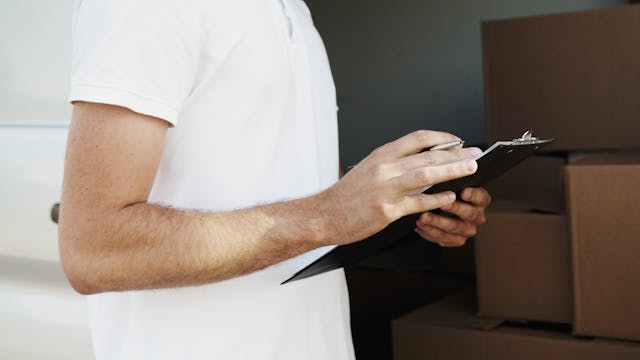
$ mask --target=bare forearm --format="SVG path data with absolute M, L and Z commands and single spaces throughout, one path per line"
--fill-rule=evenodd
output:
M 453 202 L 456 196 L 447 193 L 409 195 L 412 191 L 440 182 L 468 175 L 477 168 L 468 151 L 419 153 L 422 149 L 457 139 L 450 134 L 424 131 L 419 131 L 379 147 L 329 189 L 308 198 L 224 213 L 207 213 L 174 209 L 147 203 L 162 154 L 168 126 L 163 120 L 136 113 L 128 109 L 110 105 L 76 102 L 69 134 L 62 194 L 59 235 L 61 260 L 71 283 L 81 293 L 92 293 L 121 290 L 171 287 L 207 283 L 249 273 L 323 245 L 349 243 L 366 238 L 402 216 L 442 207 Z
M 110 213 L 99 219 L 67 220 L 63 209 L 61 220 L 61 238 L 83 246 L 63 247 L 67 252 L 61 254 L 74 288 L 83 293 L 92 293 L 119 290 L 171 287 L 200 284 L 222 280 L 252 272 L 326 244 L 327 225 L 314 207 L 316 201 L 314 197 L 224 213 L 209 213 L 174 209 L 152 204 L 138 203 Z

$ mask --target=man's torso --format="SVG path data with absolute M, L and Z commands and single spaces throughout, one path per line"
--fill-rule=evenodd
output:
M 138 92 L 138 97 L 158 98 L 160 104 L 181 103 L 168 134 L 156 180 L 149 201 L 174 207 L 207 211 L 225 211 L 310 195 L 331 186 L 338 177 L 337 129 L 335 91 L 325 50 L 303 2 L 299 0 L 219 0 L 181 3 L 180 8 L 169 20 L 174 28 L 196 33 L 185 45 L 193 53 L 186 59 L 193 68 L 192 76 L 176 79 L 176 88 L 190 80 L 182 98 L 144 93 L 145 86 L 157 80 L 160 86 L 168 86 L 162 75 L 140 75 L 141 81 L 119 84 L 118 76 L 102 77 L 94 81 L 92 65 L 80 62 L 72 86 L 72 100 L 100 101 L 100 94 L 116 94 L 104 101 L 127 107 L 126 97 L 119 97 L 118 90 Z M 101 294 L 89 297 L 96 354 L 103 359 L 145 358 L 154 359 L 194 358 L 221 359 L 346 359 L 354 357 L 350 337 L 347 291 L 342 270 L 283 286 L 280 282 L 328 250 L 325 247 L 246 276 L 198 287 Z M 77 9 L 76 30 L 76 47 L 83 47 L 83 39 L 77 33 L 90 26 L 85 23 L 96 11 L 88 0 Z M 83 92 L 87 85 L 99 87 L 106 83 L 106 92 Z M 153 104 L 140 107 L 156 117 Z M 130 63 L 118 68 L 106 61 L 105 68 L 127 69 Z M 162 46 L 162 41 L 140 46 Z M 118 36 L 111 36 L 107 41 L 118 41 Z M 149 66 L 151 72 L 162 68 Z M 163 1 L 154 6 L 166 6 Z

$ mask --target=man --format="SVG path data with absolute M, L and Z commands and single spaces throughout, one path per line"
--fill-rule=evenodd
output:
M 63 265 L 73 287 L 88 297 L 96 359 L 352 359 L 347 290 L 341 269 L 283 286 L 279 283 L 335 246 L 367 238 L 401 216 L 441 208 L 461 219 L 425 214 L 417 223 L 419 234 L 446 247 L 461 245 L 483 221 L 489 195 L 483 189 L 468 189 L 462 194 L 464 202 L 456 202 L 454 193 L 407 195 L 418 188 L 474 173 L 478 148 L 418 153 L 424 148 L 458 139 L 442 132 L 419 131 L 380 147 L 339 180 L 335 91 L 325 50 L 302 0 L 195 0 L 184 2 L 165 0 L 84 0 L 77 3 L 74 25 L 74 60 L 70 100 L 75 104 L 68 143 L 60 220 L 60 248 Z

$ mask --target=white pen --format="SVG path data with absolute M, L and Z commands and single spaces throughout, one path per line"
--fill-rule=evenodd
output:
M 428 149 L 422 150 L 425 151 L 444 150 L 448 150 L 457 146 L 465 144 L 463 140 L 457 140 L 459 141 L 455 141 L 436 145 Z M 358 164 L 355 164 L 347 166 L 347 169 L 350 169 L 354 167 Z
M 448 150 L 455 147 L 459 145 L 463 145 L 465 141 L 461 140 L 457 140 L 459 141 L 455 141 L 441 144 L 433 146 L 434 147 L 429 148 L 429 151 L 440 150 Z

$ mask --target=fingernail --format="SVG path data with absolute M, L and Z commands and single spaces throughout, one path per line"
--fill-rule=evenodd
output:
M 433 218 L 431 214 L 427 213 L 426 213 L 424 214 L 423 214 L 421 219 L 423 224 L 427 224 L 431 222 Z
M 460 195 L 464 198 L 462 199 L 468 200 L 471 196 L 471 190 L 467 188 L 468 189 L 463 190 L 462 194 Z

